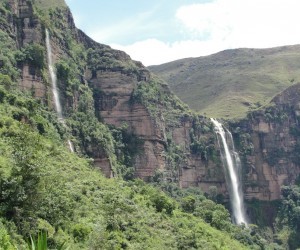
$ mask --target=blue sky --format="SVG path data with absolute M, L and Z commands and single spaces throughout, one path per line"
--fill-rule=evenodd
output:
M 245 47 L 256 48 L 263 48 L 300 43 L 300 29 L 298 29 L 300 0 L 150 0 L 66 0 L 73 14 L 77 26 L 98 42 L 107 44 L 114 48 L 124 50 L 134 59 L 140 61 L 147 66 L 166 62 L 187 57 L 196 57 L 211 54 L 225 49 Z

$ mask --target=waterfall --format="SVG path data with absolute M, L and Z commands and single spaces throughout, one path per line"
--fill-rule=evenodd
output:
M 241 182 L 241 173 L 240 175 L 241 165 L 240 160 L 238 154 L 235 150 L 232 135 L 228 130 L 225 131 L 221 123 L 216 120 L 212 118 L 211 119 L 215 127 L 215 131 L 217 135 L 219 145 L 221 152 L 221 157 L 225 172 L 226 181 L 229 193 L 231 205 L 233 213 L 233 219 L 236 224 L 243 224 L 247 225 L 245 214 L 242 189 Z
M 48 30 L 46 28 L 46 45 L 47 49 L 48 67 L 49 71 L 51 80 L 52 90 L 53 95 L 54 99 L 54 103 L 56 111 L 57 112 L 59 121 L 66 127 L 65 121 L 62 113 L 62 109 L 59 97 L 59 93 L 57 87 L 57 79 L 55 70 L 53 65 L 52 56 L 52 51 L 50 42 L 50 38 Z M 72 143 L 69 139 L 68 141 L 68 145 L 71 152 L 74 152 L 74 148 Z

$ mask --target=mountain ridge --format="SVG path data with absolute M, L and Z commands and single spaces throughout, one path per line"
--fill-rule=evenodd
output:
M 300 81 L 299 77 L 300 73 L 299 69 L 300 45 L 291 45 L 265 49 L 235 49 L 222 51 L 209 56 L 195 58 L 183 59 L 156 66 L 147 67 L 152 71 L 169 83 L 171 89 L 176 94 L 194 110 L 208 116 L 220 118 L 241 118 L 245 116 L 247 112 L 260 106 L 266 105 L 274 96 L 292 84 Z

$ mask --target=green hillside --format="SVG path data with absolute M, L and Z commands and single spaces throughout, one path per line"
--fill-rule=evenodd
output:
M 273 228 L 266 228 L 253 225 L 233 225 L 227 205 L 226 192 L 218 193 L 215 184 L 223 186 L 220 157 L 216 146 L 217 142 L 210 120 L 194 113 L 173 94 L 163 80 L 151 74 L 140 62 L 132 61 L 125 52 L 113 50 L 109 46 L 97 43 L 75 27 L 71 14 L 63 1 L 49 0 L 2 0 L 0 4 L 0 207 L 0 250 L 92 249 L 116 250 L 123 249 L 135 250 L 146 249 L 169 250 L 218 249 L 226 250 L 255 249 L 296 249 L 299 245 L 299 187 L 295 185 L 284 188 L 283 201 Z M 208 172 L 204 180 L 211 185 L 203 191 L 197 186 L 198 178 L 184 189 L 180 188 L 179 177 L 185 170 L 195 168 L 195 162 L 201 162 L 201 169 Z M 55 110 L 53 94 L 54 77 L 49 78 L 49 48 L 51 48 L 62 107 L 62 117 Z M 251 199 L 255 217 L 260 218 L 265 212 L 257 199 Z M 247 140 L 245 151 L 252 151 L 253 147 L 248 133 L 240 134 L 241 143 Z M 268 119 L 285 119 L 287 115 L 268 112 Z M 130 118 L 109 124 L 107 118 L 125 118 Z M 137 170 L 144 170 L 148 175 L 136 175 Z M 74 152 L 70 149 L 68 142 L 74 145 Z M 108 115 L 114 112 L 115 117 L 105 115 L 106 110 Z M 297 141 L 294 149 L 299 151 Z M 293 133 L 299 133 L 296 126 Z M 242 129 L 236 128 L 236 135 Z M 160 165 L 151 166 L 156 161 Z
M 15 38 L 22 38 L 22 19 L 15 16 L 18 11 L 18 4 L 11 5 L 3 1 L 0 5 L 1 16 L 0 21 L 0 200 L 0 249 L 8 250 L 17 249 L 156 249 L 260 249 L 268 243 L 259 236 L 256 228 L 245 228 L 232 225 L 229 212 L 223 205 L 217 204 L 203 195 L 200 190 L 181 190 L 175 185 L 153 181 L 152 186 L 140 180 L 123 181 L 121 171 L 125 171 L 134 148 L 126 148 L 130 141 L 136 142 L 120 128 L 109 126 L 96 117 L 95 105 L 90 87 L 80 81 L 81 69 L 89 66 L 107 70 L 111 67 L 124 73 L 131 74 L 138 72 L 138 66 L 122 53 L 101 45 L 88 51 L 75 38 L 73 32 L 82 39 L 84 35 L 76 30 L 70 30 L 65 20 L 71 15 L 65 10 L 57 9 L 48 16 L 43 12 L 38 11 L 30 16 L 38 27 L 48 28 L 52 35 L 65 50 L 56 66 L 59 78 L 65 81 L 61 92 L 64 103 L 73 98 L 73 93 L 81 93 L 76 108 L 65 111 L 65 125 L 53 110 L 51 98 L 37 98 L 33 85 L 30 89 L 20 88 L 22 70 L 27 67 L 50 88 L 49 82 L 45 41 L 27 43 L 22 48 Z M 104 178 L 98 169 L 94 167 L 91 155 L 93 151 L 101 153 L 108 158 L 117 178 L 111 179 Z M 155 107 L 156 94 L 161 86 L 156 82 L 156 92 L 143 93 L 143 86 L 138 89 L 135 97 L 141 99 L 150 106 Z M 68 152 L 67 139 L 72 140 L 77 153 Z M 36 6 L 25 8 L 30 1 L 24 1 L 25 14 L 37 10 Z M 56 2 L 50 0 L 48 5 L 55 6 Z M 170 103 L 178 104 L 170 97 Z M 95 43 L 87 38 L 89 45 Z M 13 25 L 19 25 L 17 30 Z M 42 3 L 42 7 L 49 8 Z
M 47 232 L 48 249 L 59 249 L 60 245 L 64 244 L 66 249 L 204 249 L 247 249 L 245 246 L 233 239 L 241 234 L 247 239 L 251 240 L 251 235 L 232 225 L 229 221 L 229 212 L 212 201 L 207 209 L 200 202 L 194 210 L 203 212 L 194 215 L 184 212 L 181 208 L 180 204 L 158 189 L 146 184 L 141 181 L 125 182 L 120 179 L 105 179 L 98 170 L 93 168 L 90 161 L 68 151 L 61 140 L 58 130 L 62 128 L 54 115 L 36 101 L 11 87 L 8 92 L 1 85 L 0 90 L 1 95 L 0 108 L 1 121 L 0 126 L 0 202 L 0 249 L 27 249 L 26 242 L 30 236 L 34 237 L 41 231 Z M 205 222 L 204 210 L 208 215 L 211 211 L 218 212 L 213 222 L 215 229 Z M 27 118 L 28 124 L 24 123 Z M 205 199 L 203 204 L 208 203 Z M 36 248 L 41 250 L 45 248 Z
M 67 7 L 67 6 L 64 0 L 33 0 L 34 4 L 38 7 L 38 9 L 44 10 L 51 9 L 59 8 L 63 8 Z
M 20 91 L 11 76 L 0 73 L 0 241 L 0 249 L 10 250 L 17 249 L 123 249 L 247 249 L 247 245 L 257 246 L 266 243 L 259 238 L 250 236 L 250 230 L 231 225 L 229 212 L 222 206 L 216 204 L 199 193 L 182 192 L 177 188 L 177 201 L 157 188 L 138 180 L 125 183 L 121 178 L 111 179 L 104 178 L 98 169 L 93 168 L 91 160 L 69 152 L 64 142 L 68 133 L 63 125 L 59 122 L 56 114 L 38 100 L 32 98 L 30 91 L 24 93 Z M 86 135 L 94 140 L 102 138 L 102 146 L 106 149 L 119 143 L 113 139 L 112 133 L 116 131 L 100 123 L 96 126 L 93 119 L 85 117 L 86 123 L 77 124 L 77 130 L 91 130 Z M 46 232 L 48 248 L 29 248 L 26 243 L 32 236 L 35 240 L 39 232 Z M 6 53 L 21 53 L 17 49 Z M 77 118 L 84 115 L 79 111 Z M 18 69 L 11 67 L 11 72 Z
M 292 84 L 300 81 L 300 45 L 296 45 L 267 49 L 240 49 L 228 50 L 204 57 L 184 59 L 156 66 L 149 67 L 150 70 L 167 81 L 174 93 L 194 110 L 211 117 L 224 118 L 233 118 L 244 117 L 247 111 L 254 109 L 269 102 L 273 96 L 277 94 Z

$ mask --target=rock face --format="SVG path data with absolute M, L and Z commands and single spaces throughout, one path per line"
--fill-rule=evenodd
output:
M 93 91 L 95 112 L 99 120 L 107 124 L 117 127 L 126 127 L 128 132 L 137 137 L 140 141 L 138 153 L 132 157 L 135 171 L 134 176 L 147 180 L 158 174 L 162 175 L 165 180 L 177 182 L 183 188 L 194 186 L 199 187 L 205 192 L 209 192 L 212 186 L 217 187 L 218 192 L 228 197 L 222 165 L 212 124 L 207 118 L 193 115 L 178 102 L 174 96 L 165 85 L 158 85 L 159 91 L 147 100 L 136 101 L 134 97 L 138 88 L 142 87 L 146 88 L 151 85 L 155 78 L 141 63 L 132 61 L 124 52 L 113 50 L 105 45 L 98 44 L 75 27 L 71 13 L 67 10 L 60 13 L 62 19 L 66 21 L 61 24 L 65 30 L 68 30 L 75 41 L 87 50 L 94 50 L 98 59 L 96 67 L 87 63 L 77 77 L 82 84 Z M 243 174 L 245 195 L 246 199 L 274 200 L 280 198 L 280 185 L 293 183 L 299 174 L 300 153 L 297 153 L 300 148 L 300 133 L 298 127 L 300 111 L 299 85 L 296 85 L 273 99 L 274 106 L 267 110 L 254 112 L 246 119 L 230 125 L 232 131 L 243 160 L 245 169 Z M 21 0 L 17 1 L 10 0 L 11 5 L 16 17 L 11 25 L 11 30 L 14 34 L 19 47 L 32 43 L 45 44 L 44 27 L 35 14 L 30 1 Z M 23 64 L 22 71 L 21 88 L 32 90 L 35 96 L 51 103 L 52 97 L 46 80 L 31 65 Z M 107 155 L 101 148 L 93 148 L 91 155 L 94 159 L 95 165 L 99 167 L 107 177 L 113 176 L 113 170 Z M 51 43 L 56 61 L 63 56 L 69 57 L 68 44 L 59 35 L 53 34 Z M 77 104 L 81 97 L 80 91 L 75 90 L 70 100 L 63 100 L 67 108 L 77 109 Z M 109 66 L 98 63 L 103 58 L 108 61 L 113 58 L 113 63 Z M 165 101 L 159 101 L 149 104 L 151 98 L 159 98 Z
M 130 100 L 133 91 L 138 84 L 142 81 L 147 82 L 151 76 L 149 72 L 140 62 L 133 62 L 134 67 L 138 68 L 138 73 L 131 73 L 125 72 L 121 67 L 100 68 L 93 71 L 87 66 L 81 77 L 81 81 L 96 92 L 101 94 L 94 94 L 96 111 L 102 121 L 108 124 L 118 127 L 125 125 L 128 127 L 128 132 L 132 133 L 143 141 L 140 152 L 134 160 L 136 172 L 135 175 L 144 179 L 151 177 L 157 169 L 165 169 L 165 161 L 163 153 L 165 148 L 165 139 L 159 123 L 155 118 L 151 116 L 145 105 L 138 103 L 132 104 Z M 18 47 L 20 48 L 32 43 L 41 45 L 45 47 L 45 28 L 34 12 L 34 7 L 31 1 L 23 0 L 10 0 L 10 5 L 15 17 L 11 19 L 12 32 L 15 37 Z M 31 91 L 35 97 L 46 100 L 46 102 L 53 103 L 51 90 L 47 79 L 44 79 L 35 68 L 28 64 L 24 63 L 21 68 L 22 75 L 20 85 L 22 89 Z M 59 12 L 62 18 L 65 22 L 60 24 L 64 28 L 69 30 L 74 40 L 85 47 L 102 50 L 103 48 L 111 52 L 113 57 L 120 62 L 127 61 L 131 61 L 130 57 L 123 52 L 111 50 L 108 46 L 98 44 L 88 37 L 82 32 L 75 27 L 72 16 L 69 10 Z M 106 154 L 100 149 L 94 149 L 93 156 L 95 164 L 101 168 L 106 176 L 112 176 L 112 170 Z M 64 40 L 52 35 L 51 44 L 55 61 L 64 56 L 69 56 L 68 48 Z M 62 102 L 75 108 L 80 97 L 79 93 L 75 93 L 71 103 L 65 100 Z M 56 13 L 52 14 L 54 18 Z
M 263 110 L 254 112 L 249 114 L 248 118 L 234 125 L 235 136 L 243 156 L 246 169 L 244 174 L 246 199 L 255 198 L 261 200 L 275 200 L 280 198 L 280 189 L 282 185 L 288 185 L 293 184 L 300 174 L 299 155 L 299 126 L 300 84 L 296 84 L 281 93 L 272 100 L 273 105 Z
M 30 1 L 22 0 L 15 1 L 13 0 L 8 1 L 13 14 L 7 18 L 10 20 L 10 26 L 7 30 L 10 36 L 14 38 L 18 47 L 20 48 L 32 43 L 36 43 L 39 44 L 43 43 L 43 33 L 42 26 L 40 21 L 34 14 L 32 3 Z M 45 100 L 49 92 L 47 85 L 43 80 L 41 75 L 38 70 L 27 63 L 24 63 L 21 68 L 21 80 L 20 85 L 22 90 L 30 90 L 38 98 Z
M 162 113 L 159 117 L 153 117 L 146 106 L 140 103 L 133 102 L 131 99 L 135 88 L 140 84 L 147 84 L 135 75 L 130 75 L 117 71 L 98 71 L 94 74 L 88 70 L 85 74 L 85 77 L 93 89 L 101 90 L 101 93 L 95 97 L 95 102 L 99 103 L 98 110 L 101 118 L 105 123 L 113 125 L 117 127 L 126 126 L 128 131 L 138 137 L 142 142 L 140 146 L 140 153 L 134 158 L 135 176 L 147 180 L 153 176 L 158 171 L 163 172 L 165 178 L 176 179 L 183 188 L 191 186 L 200 186 L 204 191 L 208 191 L 210 186 L 218 186 L 222 193 L 226 191 L 221 165 L 216 166 L 213 162 L 203 161 L 199 155 L 190 153 L 190 142 L 191 144 L 190 131 L 192 128 L 193 118 L 184 119 L 172 127 L 165 123 Z M 186 160 L 176 162 L 177 168 L 176 173 L 170 173 L 170 165 L 167 160 L 168 148 L 166 133 L 171 134 L 171 138 L 177 146 L 181 148 L 181 153 Z M 148 71 L 144 71 L 142 79 L 149 79 L 152 77 Z M 104 172 L 108 173 L 107 168 Z
M 98 112 L 105 123 L 113 125 L 117 127 L 126 126 L 128 127 L 128 131 L 139 137 L 143 142 L 141 151 L 144 152 L 135 159 L 136 176 L 146 179 L 149 177 L 153 176 L 155 169 L 163 169 L 165 165 L 162 153 L 164 149 L 164 139 L 159 127 L 156 123 L 156 120 L 151 117 L 146 107 L 140 104 L 132 104 L 130 99 L 134 88 L 139 84 L 139 80 L 136 75 L 126 75 L 121 72 L 101 71 L 97 71 L 95 77 L 92 76 L 91 72 L 87 71 L 86 74 L 86 79 L 93 89 L 101 90 L 101 94 L 95 98 L 95 102 L 99 103 L 97 112 Z M 145 77 L 149 78 L 149 72 L 145 72 Z

